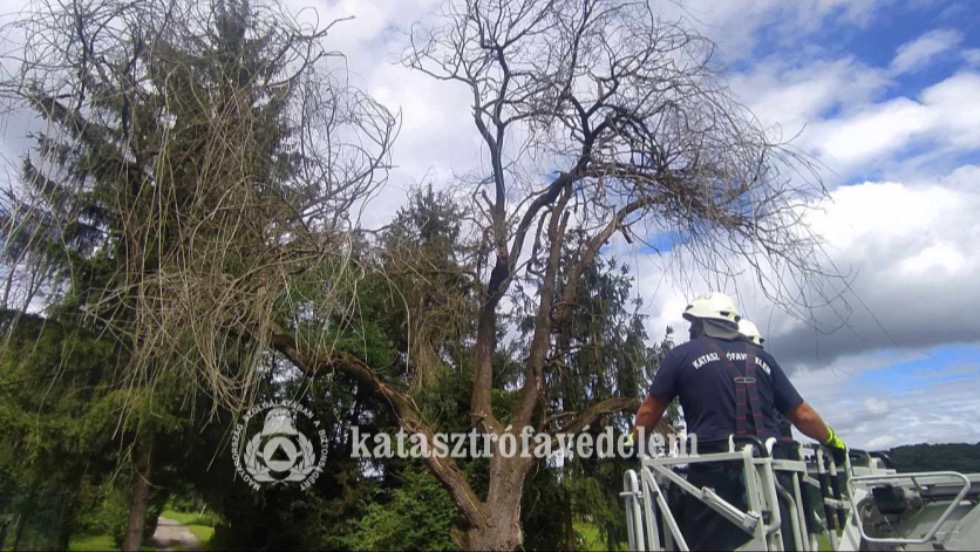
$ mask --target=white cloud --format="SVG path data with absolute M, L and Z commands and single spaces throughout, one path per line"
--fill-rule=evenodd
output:
M 321 21 L 350 16 L 357 19 L 336 26 L 329 39 L 331 45 L 349 56 L 349 66 L 357 76 L 356 81 L 391 109 L 401 109 L 403 126 L 393 151 L 395 168 L 385 193 L 372 203 L 363 220 L 368 226 L 376 226 L 403 203 L 408 185 L 424 179 L 439 185 L 449 183 L 453 175 L 466 173 L 486 166 L 482 145 L 469 117 L 471 100 L 466 91 L 451 83 L 440 82 L 396 64 L 406 44 L 404 34 L 414 22 L 429 15 L 442 0 L 379 0 L 373 3 L 354 0 L 330 0 L 319 15 Z M 747 57 L 752 51 L 758 28 L 776 22 L 787 40 L 798 40 L 801 35 L 815 32 L 829 19 L 855 24 L 864 23 L 876 4 L 876 0 L 802 0 L 788 4 L 777 0 L 741 0 L 719 3 L 712 0 L 693 0 L 680 3 L 663 2 L 656 7 L 667 20 L 683 18 L 720 44 L 719 54 L 729 58 Z M 880 87 L 880 78 L 858 70 L 852 61 L 834 65 L 834 79 L 821 83 L 819 95 L 867 97 L 867 91 Z M 805 82 L 806 72 L 802 67 L 798 73 L 800 81 L 795 93 L 798 102 L 823 104 L 822 98 L 808 99 L 813 83 Z M 286 0 L 295 12 L 306 7 L 305 15 L 312 18 L 312 11 L 300 0 Z M 783 123 L 788 132 L 797 132 L 793 121 L 786 121 L 778 114 L 770 119 Z M 797 121 L 804 122 L 812 112 L 806 107 Z M 788 105 L 787 101 L 779 100 L 769 105 Z
M 973 149 L 980 148 L 980 103 L 976 100 L 980 92 L 980 73 L 966 72 L 955 75 L 926 89 L 921 96 L 922 104 L 933 112 L 933 131 L 952 146 L 962 149 Z
M 911 146 L 926 144 L 936 153 L 951 154 L 980 148 L 980 104 L 974 100 L 980 96 L 980 73 L 964 72 L 952 76 L 923 90 L 918 100 L 900 97 L 866 107 L 850 115 L 815 123 L 801 140 L 801 145 L 814 153 L 833 169 L 847 173 L 893 162 L 895 156 Z
M 980 67 L 980 48 L 973 48 L 971 49 L 967 49 L 962 51 L 962 55 L 965 60 L 969 64 L 974 67 Z
M 952 382 L 931 381 L 934 374 L 922 373 L 920 382 L 912 389 L 888 385 L 889 367 L 911 361 L 930 360 L 931 352 L 926 350 L 921 352 L 864 353 L 842 357 L 826 368 L 802 371 L 792 374 L 791 379 L 802 395 L 851 447 L 875 450 L 905 444 L 980 441 L 980 430 L 976 423 L 980 410 L 980 372 L 975 364 L 971 366 L 948 365 L 946 373 L 958 372 L 961 376 Z M 862 376 L 876 372 L 878 377 L 867 379 Z
M 839 266 L 852 268 L 856 275 L 852 284 L 854 310 L 845 329 L 832 335 L 821 336 L 800 321 L 793 321 L 782 335 L 772 335 L 770 341 L 774 347 L 785 347 L 788 353 L 798 355 L 809 344 L 817 344 L 829 355 L 884 348 L 914 348 L 948 343 L 980 341 L 980 321 L 971 313 L 980 311 L 980 291 L 975 284 L 975 274 L 980 268 L 980 252 L 975 245 L 980 237 L 980 222 L 974 214 L 980 209 L 980 194 L 934 182 L 930 184 L 869 183 L 838 188 L 811 221 L 814 229 L 826 239 L 828 253 Z
M 965 165 L 957 168 L 952 172 L 939 180 L 939 184 L 948 188 L 975 194 L 980 190 L 980 165 Z
M 852 58 L 833 60 L 819 60 L 799 65 L 791 65 L 775 60 L 770 60 L 753 66 L 751 71 L 735 75 L 731 80 L 731 89 L 750 109 L 766 127 L 778 126 L 783 132 L 782 139 L 789 139 L 811 122 L 818 121 L 831 111 L 846 115 L 858 106 L 865 105 L 879 93 L 888 82 L 882 71 L 867 66 Z
M 685 0 L 660 3 L 659 8 L 667 19 L 682 18 L 694 25 L 697 29 L 719 44 L 719 55 L 726 59 L 744 59 L 751 58 L 760 42 L 759 29 L 766 27 L 776 35 L 780 43 L 766 46 L 793 46 L 798 49 L 803 39 L 821 29 L 830 21 L 852 25 L 864 25 L 870 22 L 875 7 L 882 2 L 874 0 L 798 0 L 791 2 L 780 0 L 729 0 L 722 2 L 715 0 Z
M 891 435 L 880 435 L 870 440 L 865 448 L 869 450 L 880 450 L 889 449 L 898 443 L 898 439 Z
M 938 56 L 956 48 L 962 40 L 962 35 L 959 31 L 948 29 L 937 29 L 924 34 L 918 38 L 899 47 L 891 64 L 891 71 L 895 74 L 913 72 L 922 68 Z
M 824 136 L 817 147 L 820 156 L 833 164 L 830 166 L 852 165 L 896 151 L 905 145 L 912 137 L 930 128 L 929 113 L 920 103 L 904 98 L 899 98 L 881 105 L 875 106 L 853 117 L 833 120 L 820 127 L 814 134 Z
M 401 110 L 403 126 L 393 151 L 394 168 L 386 192 L 372 202 L 361 222 L 375 227 L 403 203 L 408 186 L 423 179 L 438 185 L 450 182 L 453 176 L 486 167 L 483 148 L 469 118 L 471 100 L 466 91 L 451 83 L 440 82 L 396 64 L 406 44 L 404 34 L 414 22 L 427 16 L 439 4 L 439 0 L 380 0 L 376 2 L 328 1 L 319 15 L 321 22 L 352 15 L 357 19 L 337 25 L 329 37 L 330 44 L 350 57 L 349 66 L 356 76 L 356 81 L 391 109 Z M 875 0 L 803 0 L 789 4 L 775 0 L 742 0 L 720 3 L 703 0 L 694 0 L 682 4 L 663 3 L 656 6 L 667 20 L 681 17 L 720 43 L 720 54 L 734 58 L 750 55 L 758 28 L 777 22 L 787 40 L 798 40 L 801 35 L 815 32 L 831 19 L 852 24 L 865 23 L 876 4 Z M 787 136 L 797 133 L 804 123 L 828 109 L 866 100 L 884 85 L 883 76 L 850 59 L 787 71 L 795 87 L 777 97 L 761 98 L 751 107 L 776 108 L 763 116 L 764 121 L 781 124 Z M 776 81 L 786 68 L 774 62 L 766 74 L 756 71 L 755 79 Z M 312 11 L 299 0 L 287 0 L 294 12 L 306 7 L 305 15 L 312 18 Z M 752 82 L 743 88 L 751 95 Z M 813 74 L 825 75 L 814 79 Z
M 890 408 L 888 401 L 874 396 L 869 396 L 864 401 L 864 407 L 868 413 L 874 416 L 881 416 L 886 414 L 889 412 Z
M 973 99 L 980 96 L 980 72 L 964 70 L 913 93 L 878 101 L 879 97 L 894 89 L 893 73 L 886 69 L 869 66 L 852 57 L 832 59 L 806 58 L 802 61 L 791 55 L 768 58 L 731 77 L 731 88 L 772 133 L 771 138 L 778 140 L 796 138 L 794 145 L 818 158 L 827 169 L 826 178 L 842 176 L 846 182 L 855 175 L 878 173 L 904 175 L 924 171 L 931 175 L 954 164 L 958 154 L 980 149 L 980 105 Z
M 400 60 L 408 44 L 407 35 L 412 25 L 430 16 L 443 0 L 328 0 L 312 9 L 306 0 L 286 0 L 285 4 L 294 13 L 301 14 L 304 21 L 326 23 L 336 19 L 354 17 L 351 21 L 341 22 L 332 29 L 326 41 L 327 45 L 346 55 L 352 83 L 366 91 L 390 110 L 400 113 L 402 126 L 392 149 L 393 167 L 386 188 L 368 204 L 361 216 L 361 223 L 368 227 L 377 227 L 388 222 L 395 211 L 405 203 L 408 189 L 416 183 L 430 183 L 437 187 L 452 184 L 454 174 L 466 173 L 481 166 L 481 143 L 469 116 L 472 97 L 459 84 L 442 82 L 402 66 Z

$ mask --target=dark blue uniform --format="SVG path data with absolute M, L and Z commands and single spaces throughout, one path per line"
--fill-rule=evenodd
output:
M 736 432 L 736 393 L 733 379 L 711 344 L 725 352 L 731 361 L 744 373 L 747 347 L 751 347 L 756 355 L 756 378 L 765 424 L 765 438 L 780 436 L 776 413 L 784 414 L 804 401 L 772 356 L 761 348 L 740 340 L 731 341 L 704 336 L 669 350 L 649 390 L 650 395 L 669 401 L 678 396 L 684 412 L 688 433 L 696 434 L 699 442 L 725 439 Z
M 755 377 L 764 428 L 759 438 L 780 437 L 779 414 L 784 414 L 804 401 L 773 357 L 761 348 L 742 340 L 724 340 L 704 336 L 674 348 L 666 356 L 649 390 L 649 394 L 667 401 L 678 397 L 683 408 L 688 434 L 696 434 L 700 452 L 706 453 L 727 450 L 727 437 L 736 433 L 736 387 L 732 373 L 719 353 L 723 351 L 741 374 L 745 374 L 749 349 L 755 354 Z M 691 550 L 734 550 L 749 541 L 748 535 L 693 496 L 685 493 L 682 501 L 671 507 L 680 518 L 682 531 Z M 690 464 L 688 471 L 688 481 L 697 487 L 711 487 L 725 500 L 741 509 L 746 509 L 740 462 Z M 791 535 L 788 513 L 781 505 L 784 535 Z

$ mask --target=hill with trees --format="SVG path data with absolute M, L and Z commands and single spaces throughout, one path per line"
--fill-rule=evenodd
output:
M 980 473 L 980 443 L 972 444 L 919 444 L 896 447 L 887 451 L 900 472 L 942 471 L 956 471 L 962 473 Z

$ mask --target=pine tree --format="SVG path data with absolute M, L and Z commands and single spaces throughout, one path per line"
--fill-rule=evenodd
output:
M 328 52 L 321 44 L 326 29 L 304 29 L 274 4 L 222 0 L 201 4 L 187 0 L 100 1 L 42 5 L 16 23 L 28 37 L 19 71 L 1 84 L 7 98 L 33 111 L 44 124 L 24 161 L 20 182 L 8 194 L 0 215 L 7 282 L 5 304 L 23 310 L 42 305 L 52 321 L 110 339 L 117 356 L 100 385 L 128 390 L 121 403 L 121 437 L 132 469 L 130 524 L 122 548 L 135 551 L 140 545 L 155 471 L 153 439 L 178 409 L 186 419 L 203 388 L 213 407 L 240 408 L 262 377 L 255 367 L 265 352 L 272 326 L 289 325 L 293 304 L 283 304 L 283 282 L 317 264 L 337 241 L 351 205 L 376 185 L 395 123 L 387 111 L 356 91 L 346 89 L 331 77 Z M 374 146 L 364 145 L 355 134 L 365 129 Z

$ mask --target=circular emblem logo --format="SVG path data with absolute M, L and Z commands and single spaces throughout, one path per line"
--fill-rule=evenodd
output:
M 304 490 L 313 484 L 322 472 L 326 459 L 327 430 L 320 428 L 320 423 L 309 410 L 294 402 L 265 402 L 250 409 L 235 429 L 232 438 L 232 447 L 236 472 L 256 491 L 263 485 L 278 485 L 297 484 Z M 319 451 L 315 446 L 307 434 L 314 434 L 319 442 Z

